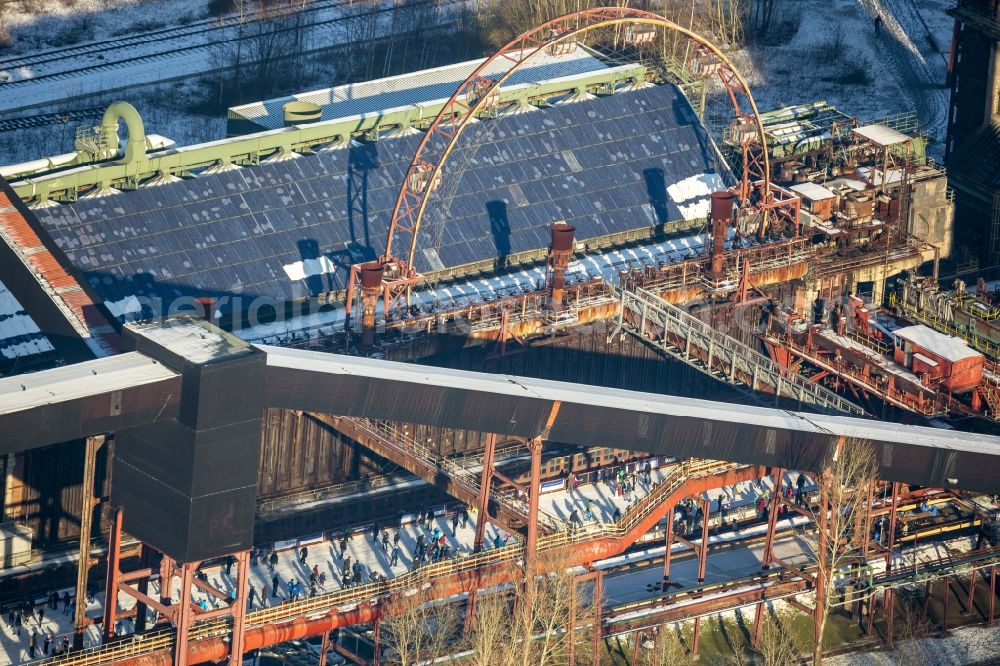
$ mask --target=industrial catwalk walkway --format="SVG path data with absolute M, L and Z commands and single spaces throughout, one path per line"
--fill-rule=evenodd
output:
M 471 553 L 477 515 L 470 513 L 468 522 L 452 533 L 452 519 L 439 508 L 429 529 L 405 515 L 403 527 L 386 526 L 389 539 L 387 551 L 367 533 L 355 533 L 348 541 L 347 555 L 352 566 L 360 562 L 362 582 L 368 581 L 373 572 L 390 578 L 412 569 L 414 545 L 420 533 L 430 542 L 432 530 L 439 529 L 456 558 Z M 308 596 L 310 574 L 314 566 L 325 576 L 325 584 L 318 589 L 319 593 L 340 589 L 344 564 L 337 541 L 317 540 L 305 544 L 308 550 L 304 565 L 299 560 L 299 549 L 291 544 L 277 552 L 278 562 L 272 574 L 265 553 L 251 570 L 251 583 L 256 592 L 253 607 L 281 604 L 290 598 L 289 582 L 301 584 L 304 594 Z M 648 493 L 640 473 L 637 491 L 630 497 L 619 497 L 609 482 L 583 484 L 574 491 L 559 489 L 541 495 L 542 509 L 565 521 L 575 509 L 584 521 L 590 508 L 590 522 L 611 522 L 617 510 L 625 514 L 630 502 Z M 63 604 L 51 611 L 39 597 L 38 605 L 44 608 L 44 619 L 26 619 L 18 638 L 4 611 L 0 628 L 0 665 L 29 661 L 29 636 L 33 630 L 38 634 L 35 658 L 44 658 L 44 638 L 50 635 L 53 648 L 72 632 L 71 617 L 63 612 Z M 753 543 L 709 556 L 706 582 L 714 582 L 759 572 L 763 546 Z M 614 604 L 644 599 L 661 579 L 662 569 L 654 566 L 606 578 L 605 601 Z M 770 489 L 770 480 L 745 482 L 708 493 L 714 513 L 721 493 L 729 517 L 752 518 L 760 493 Z M 607 569 L 663 554 L 662 529 L 658 528 L 659 537 L 645 551 L 626 554 L 604 561 L 597 566 Z M 697 559 L 677 559 L 671 570 L 672 580 L 683 585 L 694 585 L 697 575 Z M 776 555 L 791 562 L 804 558 L 803 545 L 793 535 L 775 540 Z M 224 592 L 234 589 L 236 578 L 218 565 L 203 569 L 214 587 Z M 736 533 L 731 530 L 715 531 L 709 544 L 763 534 L 766 526 L 762 523 Z M 486 529 L 485 549 L 493 548 L 494 540 L 518 539 L 490 525 Z M 104 594 L 97 594 L 88 607 L 88 616 L 100 617 Z M 395 565 L 390 561 L 396 530 L 400 532 L 400 555 Z M 94 626 L 86 633 L 85 646 L 99 645 L 99 633 Z M 212 598 L 195 591 L 194 601 L 212 609 Z M 668 476 L 669 466 L 652 471 L 652 484 Z M 122 594 L 119 599 L 122 608 L 129 609 L 135 601 Z M 793 484 L 799 474 L 790 471 L 785 477 L 785 486 Z M 123 620 L 119 630 L 131 631 L 131 620 Z M 674 543 L 673 552 L 687 551 L 686 546 Z M 778 522 L 779 529 L 790 526 L 790 518 Z M 180 593 L 178 582 L 172 592 L 176 603 Z M 274 574 L 279 581 L 275 595 L 272 586 Z M 925 548 L 938 548 L 936 544 L 926 544 Z M 805 519 L 795 518 L 796 525 Z

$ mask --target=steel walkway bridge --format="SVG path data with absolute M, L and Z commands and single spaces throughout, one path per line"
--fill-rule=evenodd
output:
M 378 602 L 409 590 L 433 587 L 435 598 L 443 598 L 520 579 L 525 565 L 525 543 L 520 541 L 457 559 L 436 562 L 385 581 L 369 583 L 250 612 L 246 615 L 244 651 L 249 651 L 264 646 L 328 632 L 339 627 L 368 623 L 378 618 Z M 567 529 L 541 537 L 538 542 L 538 561 L 558 562 L 563 567 L 586 564 L 621 553 L 673 510 L 675 501 L 711 489 L 757 478 L 766 473 L 761 467 L 708 460 L 689 460 L 677 465 L 649 493 L 629 509 L 618 523 L 589 523 L 575 530 Z M 128 637 L 118 642 L 36 662 L 40 666 L 95 666 L 99 665 L 142 666 L 170 666 L 176 639 L 174 630 L 169 628 Z M 901 582 L 925 581 L 1000 564 L 1000 548 L 980 550 L 957 558 L 914 565 L 903 572 L 889 572 L 870 580 L 873 590 L 897 586 Z M 195 624 L 188 632 L 188 664 L 223 659 L 229 654 L 228 637 L 232 630 L 230 619 L 211 619 Z M 684 595 L 697 594 L 697 589 L 681 591 Z M 799 590 L 805 586 L 798 580 L 794 589 Z M 763 591 L 760 598 L 770 598 Z
M 752 400 L 760 402 L 760 393 L 771 394 L 776 405 L 784 397 L 800 409 L 813 409 L 822 413 L 861 416 L 867 416 L 862 408 L 825 387 L 781 366 L 766 356 L 734 338 L 716 330 L 708 323 L 700 320 L 647 290 L 638 288 L 620 290 L 620 307 L 617 327 L 613 335 L 628 332 L 652 344 L 658 349 L 712 377 L 737 387 Z
M 315 412 L 321 414 L 490 432 L 502 437 L 545 440 L 588 446 L 608 446 L 682 458 L 708 458 L 818 472 L 840 437 L 870 440 L 878 456 L 878 478 L 944 488 L 1000 493 L 1000 437 L 883 422 L 876 420 L 733 404 L 536 379 L 462 371 L 271 346 L 255 346 L 253 352 L 265 356 L 266 367 L 252 380 L 262 385 L 261 406 Z M 232 398 L 224 392 L 201 390 L 189 367 L 196 364 L 184 355 L 201 354 L 193 340 L 204 346 L 223 334 L 209 324 L 182 318 L 160 323 L 130 326 L 125 332 L 138 337 L 154 335 L 162 350 L 151 343 L 142 350 L 26 375 L 0 379 L 0 453 L 9 453 L 178 418 L 185 401 L 196 400 L 208 406 L 225 406 Z

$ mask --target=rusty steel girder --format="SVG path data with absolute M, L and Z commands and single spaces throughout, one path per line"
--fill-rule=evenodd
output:
M 765 475 L 769 471 L 762 467 L 738 467 L 688 479 L 660 502 L 656 509 L 622 536 L 602 537 L 580 543 L 565 543 L 550 549 L 539 551 L 540 561 L 558 562 L 563 567 L 589 564 L 597 560 L 620 554 L 668 513 L 680 498 Z M 345 611 L 334 609 L 326 613 L 245 629 L 243 648 L 244 652 L 271 645 L 317 635 L 347 626 L 370 623 L 380 618 L 386 605 L 365 602 L 353 609 Z M 429 596 L 440 599 L 475 590 L 518 581 L 523 577 L 523 569 L 504 562 L 440 577 L 431 583 Z M 193 664 L 224 659 L 229 655 L 228 641 L 224 636 L 193 640 L 188 645 L 187 662 Z M 168 649 L 112 662 L 116 666 L 171 666 L 173 657 Z

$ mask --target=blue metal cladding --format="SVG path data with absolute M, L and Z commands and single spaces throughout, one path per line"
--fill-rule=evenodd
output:
M 349 265 L 381 255 L 399 184 L 421 138 L 413 135 L 190 179 L 170 184 L 35 211 L 37 216 L 65 254 L 103 300 L 114 303 L 131 295 L 164 298 L 231 294 L 296 299 L 346 287 Z M 580 241 L 684 218 L 679 207 L 665 191 L 670 185 L 701 174 L 718 173 L 728 182 L 732 179 L 683 95 L 673 86 L 659 86 L 470 124 L 445 168 L 441 185 L 431 196 L 419 239 L 415 265 L 422 272 L 498 258 L 548 245 L 548 225 L 559 219 L 575 225 Z M 325 273 L 293 280 L 295 265 L 322 266 Z

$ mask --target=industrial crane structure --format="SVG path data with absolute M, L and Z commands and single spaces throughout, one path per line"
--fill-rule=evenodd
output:
M 601 35 L 639 54 L 643 47 L 656 41 L 659 31 L 674 31 L 695 43 L 687 62 L 688 72 L 700 79 L 718 76 L 735 113 L 726 136 L 740 146 L 743 156 L 740 181 L 733 191 L 741 210 L 739 228 L 763 237 L 772 232 L 770 221 L 772 215 L 798 233 L 798 197 L 772 184 L 765 132 L 758 108 L 746 81 L 720 49 L 709 40 L 657 14 L 626 7 L 604 7 L 575 12 L 550 20 L 516 37 L 479 65 L 448 99 L 424 135 L 402 181 L 394 208 L 383 255 L 375 261 L 353 265 L 347 297 L 348 322 L 356 292 L 360 287 L 362 300 L 362 330 L 370 331 L 374 328 L 378 298 L 381 294 L 387 320 L 401 298 L 409 304 L 410 291 L 424 279 L 413 266 L 423 219 L 434 192 L 440 187 L 448 158 L 456 151 L 461 134 L 476 116 L 499 103 L 498 91 L 517 72 L 541 53 L 572 49 L 585 37 Z M 503 63 L 502 73 L 490 79 L 483 75 L 498 63 Z M 713 234 L 723 234 L 721 244 L 727 229 L 713 224 Z

